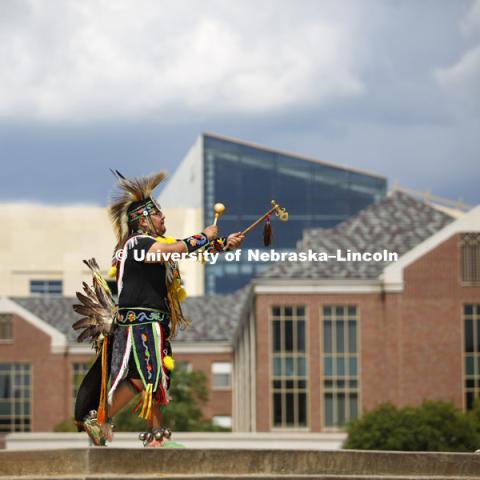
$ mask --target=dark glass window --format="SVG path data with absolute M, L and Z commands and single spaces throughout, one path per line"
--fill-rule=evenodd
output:
M 356 306 L 351 305 L 347 306 L 341 305 L 327 305 L 322 308 L 322 322 L 323 350 L 321 354 L 323 366 L 323 422 L 325 428 L 335 428 L 342 427 L 346 422 L 357 418 L 358 412 L 358 359 Z
M 465 405 L 467 410 L 472 409 L 474 399 L 480 395 L 480 309 L 479 311 L 480 304 L 465 304 L 463 310 L 464 340 L 464 374 L 465 396 Z
M 273 398 L 273 426 L 281 428 L 298 428 L 307 426 L 306 398 L 307 394 L 307 372 L 305 310 L 305 306 L 288 305 L 271 307 L 272 346 L 271 357 L 272 394 Z
M 11 314 L 7 314 L 3 313 L 4 314 L 0 314 L 0 342 L 9 342 L 13 340 L 13 319 Z
M 30 280 L 30 294 L 36 296 L 62 296 L 62 280 Z
M 31 368 L 29 364 L 17 363 L 0 363 L 0 432 L 27 432 L 31 430 Z
M 461 274 L 462 282 L 470 284 L 480 284 L 480 233 L 476 232 L 470 232 L 468 233 L 461 234 L 460 240 L 461 258 Z

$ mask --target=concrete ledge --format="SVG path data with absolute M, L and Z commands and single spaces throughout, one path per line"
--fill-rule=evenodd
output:
M 249 478 L 311 478 L 334 479 L 347 478 L 351 480 L 364 478 L 403 479 L 480 479 L 480 455 L 453 453 L 430 453 L 351 451 L 259 450 L 244 450 L 142 449 L 123 449 L 107 447 L 101 448 L 31 451 L 0 451 L 0 478 L 20 477 L 25 480 L 35 478 L 86 478 L 90 479 L 153 478 L 157 477 L 226 479 Z
M 9 452 L 5 451 L 0 452 L 0 478 L 3 476 L 38 476 L 49 477 L 61 475 L 76 475 L 85 473 L 89 462 L 89 450 L 52 450 L 30 451 L 26 452 L 22 451 Z
M 321 433 L 297 432 L 263 433 L 175 432 L 174 439 L 189 448 L 196 449 L 283 449 L 310 450 L 339 450 L 346 437 L 345 433 Z M 86 433 L 63 433 L 37 432 L 35 433 L 9 433 L 6 437 L 6 449 L 11 450 L 28 450 L 78 448 L 90 446 Z M 140 448 L 141 444 L 136 433 L 115 433 L 113 442 L 110 446 L 124 448 Z

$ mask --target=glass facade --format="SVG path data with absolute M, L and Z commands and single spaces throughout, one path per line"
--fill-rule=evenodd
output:
M 272 198 L 289 212 L 289 220 L 285 223 L 273 218 L 272 227 L 274 236 L 271 248 L 282 251 L 295 249 L 297 241 L 301 239 L 303 230 L 310 228 L 329 228 L 348 218 L 370 204 L 382 198 L 386 192 L 386 179 L 320 163 L 211 136 L 205 134 L 203 151 L 204 179 L 204 225 L 213 223 L 213 204 L 217 202 L 225 203 L 226 212 L 218 221 L 220 235 L 242 230 L 269 210 Z M 205 264 L 205 294 L 228 293 L 242 287 L 256 274 L 267 268 L 270 264 L 248 262 L 243 254 L 240 262 L 227 262 L 222 258 L 215 266 Z M 258 226 L 248 236 L 242 248 L 262 248 L 262 227 Z

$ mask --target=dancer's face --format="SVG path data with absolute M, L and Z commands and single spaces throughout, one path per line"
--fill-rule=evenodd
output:
M 155 229 L 159 235 L 164 235 L 166 231 L 165 222 L 165 217 L 161 211 L 158 212 L 150 215 L 153 224 Z
M 158 212 L 150 214 L 150 218 L 154 228 L 155 228 L 157 234 L 160 235 L 164 235 L 166 231 L 165 222 L 165 217 L 161 211 Z M 141 226 L 148 229 L 149 227 L 147 220 L 142 218 L 140 221 Z

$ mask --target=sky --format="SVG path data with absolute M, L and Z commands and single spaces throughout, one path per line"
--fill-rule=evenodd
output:
M 115 168 L 130 177 L 164 169 L 172 173 L 200 132 L 209 131 L 385 176 L 388 182 L 475 205 L 480 203 L 480 0 L 287 0 L 237 1 L 183 0 L 175 3 L 161 0 L 1 0 L 0 5 L 0 201 L 31 201 L 49 204 L 106 204 L 114 183 L 109 168 Z

